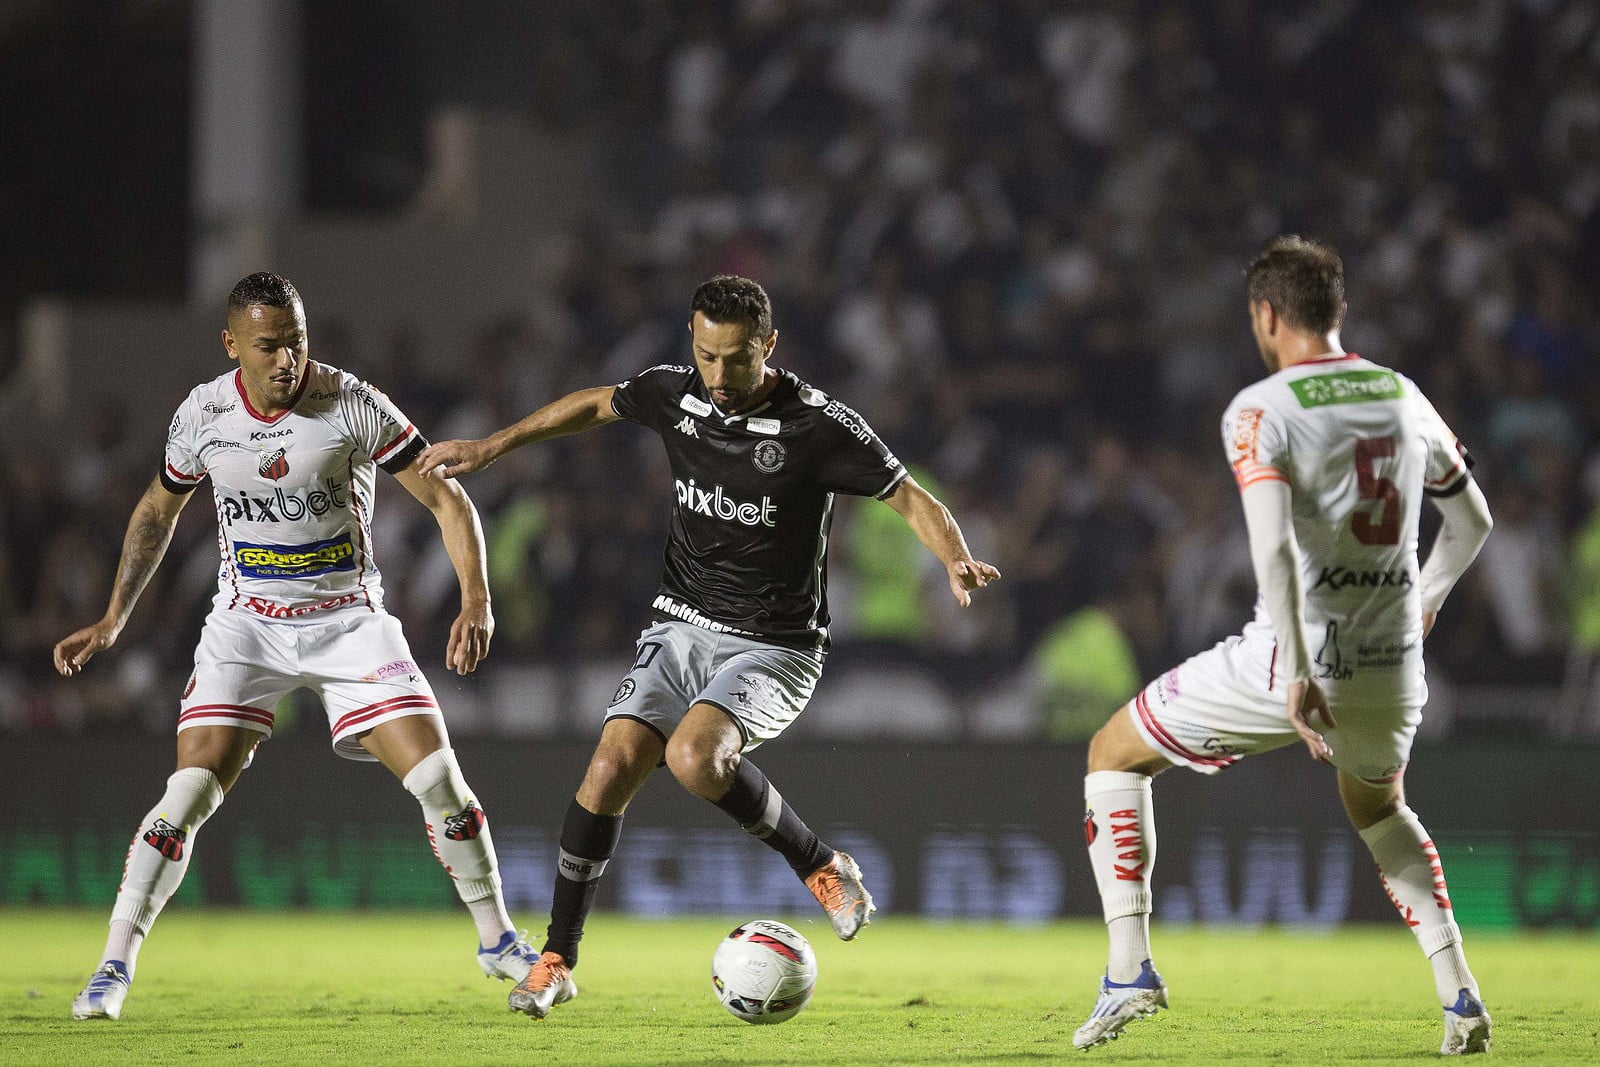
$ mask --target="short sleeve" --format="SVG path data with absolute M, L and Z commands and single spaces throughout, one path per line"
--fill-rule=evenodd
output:
M 1419 415 L 1418 422 L 1420 434 L 1426 445 L 1426 462 L 1424 474 L 1424 491 L 1428 496 L 1441 497 L 1453 495 L 1465 487 L 1473 459 L 1432 405 L 1420 392 L 1415 392 L 1415 400 Z
M 1225 452 L 1240 491 L 1263 480 L 1290 482 L 1287 432 L 1281 415 L 1254 397 L 1241 394 L 1230 405 L 1222 421 L 1222 439 Z
M 693 368 L 664 364 L 649 368 L 615 387 L 612 399 L 612 410 L 620 417 L 659 431 L 663 426 L 662 413 L 673 411 L 675 402 L 672 398 L 678 377 Z
M 164 453 L 163 467 L 159 478 L 167 490 L 175 494 L 186 494 L 194 490 L 205 477 L 206 472 L 198 457 L 195 444 L 198 419 L 192 397 L 182 404 L 170 423 Z
M 908 471 L 860 415 L 839 401 L 830 399 L 820 416 L 827 431 L 828 444 L 817 468 L 817 481 L 828 491 L 881 499 L 889 495 L 907 476 Z
M 343 403 L 345 415 L 359 451 L 369 455 L 378 466 L 390 474 L 399 474 L 428 444 L 426 439 L 382 391 L 347 374 L 343 383 Z

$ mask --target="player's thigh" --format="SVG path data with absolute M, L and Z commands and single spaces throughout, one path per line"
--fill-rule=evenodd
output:
M 1164 755 L 1153 748 L 1134 724 L 1134 705 L 1130 703 L 1120 708 L 1090 740 L 1087 756 L 1087 771 L 1092 772 L 1109 770 L 1139 773 L 1153 776 L 1173 765 Z
M 361 745 L 398 778 L 403 781 L 413 768 L 428 756 L 449 744 L 442 718 L 432 715 L 410 715 L 388 720 L 366 732 L 356 735 Z
M 397 618 L 381 612 L 350 611 L 333 620 L 300 627 L 300 661 L 303 684 L 317 694 L 323 703 L 335 753 L 346 759 L 373 762 L 379 758 L 362 743 L 362 736 L 390 722 L 412 716 L 432 717 L 441 740 L 448 744 L 447 730 L 431 686 L 415 661 Z
M 680 781 L 687 785 L 729 785 L 737 769 L 740 754 L 745 746 L 744 733 L 723 708 L 699 701 L 690 708 L 668 741 L 665 754 L 667 766 Z
M 1332 761 L 1341 773 L 1341 792 L 1343 796 L 1344 778 L 1351 779 L 1352 794 L 1365 812 L 1381 808 L 1382 802 L 1371 798 L 1372 791 L 1384 794 L 1402 781 L 1421 714 L 1421 708 L 1395 702 L 1350 702 L 1335 688 L 1329 693 L 1330 709 L 1337 725 L 1323 732 L 1332 754 Z M 1368 792 L 1360 791 L 1359 786 L 1367 786 Z
M 666 743 L 653 726 L 634 718 L 618 717 L 607 720 L 575 799 L 588 811 L 604 815 L 620 815 L 649 775 L 662 761 Z
M 693 702 L 719 708 L 739 730 L 746 752 L 782 733 L 805 709 L 821 676 L 822 662 L 818 655 L 725 635 L 715 671 L 706 685 L 695 696 Z
M 223 727 L 253 734 L 252 745 L 272 735 L 277 703 L 300 684 L 288 627 L 235 612 L 215 611 L 206 619 L 196 648 L 194 669 L 182 693 L 177 724 L 181 758 L 186 750 L 215 753 L 218 747 L 214 737 L 185 739 L 184 734 L 206 727 Z
M 224 792 L 229 791 L 252 758 L 255 748 L 265 737 L 257 730 L 228 725 L 193 726 L 178 733 L 176 769 L 201 768 L 211 771 L 218 779 Z
M 1405 803 L 1402 777 L 1388 783 L 1378 784 L 1365 781 L 1341 769 L 1337 774 L 1340 797 L 1352 825 L 1358 831 L 1367 829 L 1393 814 Z
M 643 630 L 637 643 L 634 663 L 626 675 L 621 679 L 605 715 L 606 729 L 601 739 L 615 721 L 633 721 L 652 731 L 664 746 L 688 710 L 699 687 L 710 676 L 718 635 L 683 622 L 662 622 Z
M 1233 637 L 1171 669 L 1144 688 L 1130 704 L 1130 722 L 1150 748 L 1175 765 L 1211 775 L 1246 756 L 1283 747 L 1299 739 L 1286 714 L 1283 681 L 1277 676 L 1273 642 L 1249 636 Z

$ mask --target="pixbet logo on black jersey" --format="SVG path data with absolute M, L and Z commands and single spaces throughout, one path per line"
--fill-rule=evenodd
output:
M 697 485 L 692 477 L 687 483 L 674 479 L 677 501 L 679 505 L 699 514 L 728 521 L 735 521 L 746 526 L 758 526 L 775 527 L 775 507 L 769 496 L 763 496 L 759 504 L 737 501 L 726 495 L 724 488 L 719 483 L 708 490 Z

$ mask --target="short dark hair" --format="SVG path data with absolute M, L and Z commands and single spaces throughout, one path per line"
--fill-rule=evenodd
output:
M 750 279 L 734 275 L 718 275 L 704 282 L 696 291 L 691 302 L 691 313 L 700 312 L 713 322 L 743 321 L 751 325 L 755 339 L 764 339 L 772 333 L 772 311 L 770 299 L 761 285 Z
M 228 304 L 229 311 L 245 309 L 253 305 L 262 305 L 281 308 L 289 308 L 301 302 L 298 292 L 289 280 L 277 274 L 268 272 L 256 272 L 238 282 L 229 295 Z
M 1344 307 L 1343 261 L 1331 247 L 1298 235 L 1285 235 L 1270 240 L 1246 271 L 1248 297 L 1252 304 L 1264 300 L 1293 328 L 1322 335 L 1340 326 Z

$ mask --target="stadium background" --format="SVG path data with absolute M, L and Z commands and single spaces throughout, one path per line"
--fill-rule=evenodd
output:
M 591 4 L 134 0 L 93 4 L 13 0 L 0 15 L 0 499 L 1 904 L 108 903 L 132 822 L 169 769 L 173 712 L 215 575 L 212 517 L 192 507 L 119 647 L 70 684 L 50 673 L 49 645 L 102 612 L 128 511 L 156 467 L 164 422 L 188 388 L 225 368 L 217 339 L 226 289 L 255 268 L 285 272 L 306 297 L 313 356 L 371 378 L 434 439 L 483 434 L 561 393 L 681 356 L 684 307 L 697 281 L 724 269 L 760 278 L 775 298 L 780 363 L 857 407 L 957 513 L 975 550 L 1007 579 L 958 616 L 938 570 L 886 508 L 842 507 L 831 552 L 836 651 L 812 708 L 762 762 L 815 820 L 863 856 L 895 910 L 1030 921 L 1097 910 L 1077 835 L 1083 739 L 1150 674 L 1238 628 L 1254 594 L 1243 530 L 1215 430 L 1223 402 L 1260 371 L 1243 314 L 1240 268 L 1265 237 L 1289 229 L 1332 241 L 1350 277 L 1348 346 L 1414 376 L 1473 451 L 1499 525 L 1428 642 L 1433 699 L 1410 776 L 1417 805 L 1441 842 L 1463 924 L 1595 926 L 1600 916 L 1600 824 L 1591 769 L 1600 722 L 1600 386 L 1593 279 L 1600 276 L 1600 12 L 1581 0 L 1422 0 L 1339 3 L 749 0 Z M 628 425 L 521 452 L 467 483 L 485 519 L 499 627 L 491 661 L 470 680 L 430 671 L 492 818 L 518 915 L 545 908 L 553 833 L 657 580 L 669 482 L 654 438 Z M 449 906 L 449 886 L 418 841 L 409 800 L 377 770 L 334 760 L 315 705 L 298 702 L 207 836 L 182 897 L 263 907 Z M 1331 776 L 1290 749 L 1209 781 L 1163 778 L 1158 900 L 1167 921 L 1330 924 L 1385 916 L 1389 907 L 1334 802 Z M 796 889 L 766 853 L 660 780 L 635 809 L 604 903 L 633 914 L 777 909 Z M 455 582 L 427 513 L 387 488 L 376 531 L 387 594 L 424 665 L 441 663 Z M 695 869 L 665 859 L 688 840 L 717 857 Z

